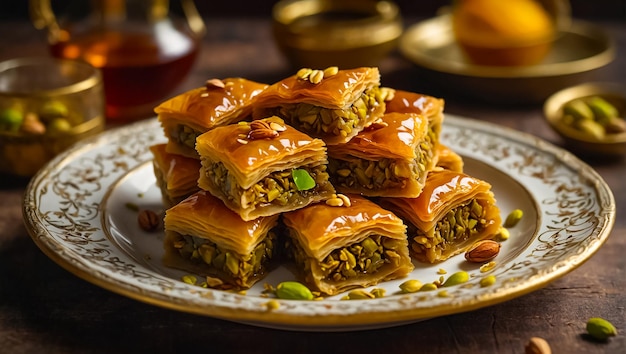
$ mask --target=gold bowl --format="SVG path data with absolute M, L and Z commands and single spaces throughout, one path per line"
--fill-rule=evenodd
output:
M 511 4 L 497 0 L 480 0 L 465 1 L 461 0 L 454 2 L 451 8 L 452 27 L 455 40 L 469 61 L 477 65 L 500 66 L 506 66 L 510 67 L 534 65 L 540 63 L 549 53 L 554 41 L 561 31 L 568 29 L 571 24 L 571 19 L 569 2 L 565 0 L 557 0 L 519 1 Z
M 548 98 L 544 105 L 544 114 L 549 124 L 563 139 L 569 149 L 581 155 L 587 155 L 611 157 L 626 156 L 626 132 L 605 135 L 603 138 L 596 138 L 584 133 L 577 129 L 564 123 L 561 118 L 564 114 L 563 108 L 567 103 L 577 99 L 583 99 L 597 96 L 602 98 L 608 102 L 616 108 L 621 118 L 624 118 L 626 113 L 626 88 L 618 84 L 610 83 L 587 83 L 564 89 L 555 93 Z
M 102 80 L 100 71 L 83 62 L 57 59 L 47 57 L 11 59 L 0 63 L 0 173 L 5 173 L 23 176 L 31 176 L 53 157 L 77 141 L 100 132 L 104 129 L 104 97 Z
M 377 66 L 388 53 L 395 48 L 403 30 L 402 20 L 397 5 L 388 1 L 354 0 L 335 1 L 331 0 L 281 0 L 273 6 L 273 32 L 278 47 L 295 67 L 323 68 L 330 66 L 338 66 L 342 68 L 351 68 L 363 66 Z
M 546 58 L 536 65 L 520 66 L 507 66 L 477 65 L 468 61 L 454 37 L 450 15 L 446 14 L 417 23 L 406 29 L 399 43 L 399 49 L 403 56 L 415 64 L 416 74 L 421 80 L 452 94 L 485 102 L 500 104 L 541 104 L 552 94 L 564 88 L 591 81 L 599 70 L 614 60 L 616 51 L 613 39 L 600 27 L 595 24 L 579 20 L 573 21 L 569 27 L 559 33 Z

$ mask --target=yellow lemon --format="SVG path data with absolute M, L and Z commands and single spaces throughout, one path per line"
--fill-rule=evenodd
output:
M 457 41 L 471 60 L 479 64 L 496 65 L 524 65 L 536 63 L 544 57 L 554 36 L 555 28 L 553 20 L 544 8 L 534 0 L 458 0 L 453 9 L 452 23 L 455 37 Z

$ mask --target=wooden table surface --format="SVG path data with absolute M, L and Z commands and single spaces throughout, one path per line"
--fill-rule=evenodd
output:
M 626 234 L 626 159 L 615 161 L 588 161 L 612 188 L 617 204 L 617 217 L 612 233 L 605 245 L 583 265 L 544 288 L 500 304 L 466 313 L 456 314 L 392 328 L 352 332 L 326 333 L 310 333 L 265 329 L 156 307 L 110 292 L 83 280 L 63 269 L 44 255 L 30 238 L 22 222 L 21 205 L 27 179 L 1 176 L 0 191 L 0 353 L 125 353 L 129 352 L 292 353 L 405 353 L 409 352 L 456 353 L 523 353 L 525 344 L 531 336 L 540 336 L 550 341 L 554 353 L 626 353 Z M 285 61 L 273 44 L 268 21 L 263 19 L 212 19 L 196 67 L 179 91 L 202 85 L 207 78 L 241 76 L 270 83 L 291 73 Z M 381 64 L 384 85 L 445 97 L 447 113 L 480 119 L 534 134 L 559 146 L 561 142 L 543 121 L 540 105 L 520 106 L 501 106 L 471 101 L 445 94 L 416 76 L 411 64 L 395 52 Z M 45 37 L 26 22 L 0 22 L 0 59 L 28 55 L 46 55 Z M 622 23 L 599 23 L 617 40 L 618 58 L 595 75 L 594 81 L 613 81 L 626 84 L 626 24 Z M 597 316 L 609 319 L 621 333 L 606 343 L 592 342 L 584 336 L 586 319 Z

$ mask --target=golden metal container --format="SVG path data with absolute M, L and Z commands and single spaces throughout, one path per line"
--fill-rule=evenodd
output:
M 611 157 L 626 156 L 626 132 L 614 134 L 608 134 L 601 140 L 584 133 L 562 122 L 563 110 L 564 105 L 573 100 L 595 96 L 601 97 L 614 106 L 618 111 L 620 117 L 624 118 L 626 113 L 626 88 L 618 84 L 610 83 L 587 83 L 570 87 L 555 93 L 547 99 L 544 105 L 544 114 L 549 124 L 563 139 L 569 149 L 581 155 L 589 155 Z
M 83 62 L 57 59 L 47 57 L 11 59 L 0 63 L 0 172 L 24 176 L 31 176 L 53 157 L 77 141 L 100 132 L 104 129 L 104 97 L 102 80 L 100 71 Z
M 477 65 L 467 60 L 455 40 L 449 15 L 442 15 L 410 26 L 400 40 L 399 49 L 404 56 L 415 64 L 417 73 L 423 81 L 440 87 L 448 93 L 452 93 L 486 102 L 502 104 L 541 104 L 548 96 L 564 88 L 592 80 L 597 71 L 615 59 L 615 44 L 611 37 L 600 27 L 592 23 L 578 20 L 572 21 L 571 26 L 559 33 L 546 58 L 541 62 L 535 65 L 511 67 L 501 66 Z
M 352 0 L 339 1 L 327 0 L 285 0 L 277 2 L 273 9 L 273 31 L 277 45 L 295 67 L 323 68 L 330 66 L 337 66 L 343 69 L 364 66 L 377 66 L 388 53 L 395 48 L 403 30 L 402 20 L 397 6 L 390 1 Z

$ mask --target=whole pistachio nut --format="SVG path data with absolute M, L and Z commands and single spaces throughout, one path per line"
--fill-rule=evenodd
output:
M 503 227 L 508 228 L 514 227 L 520 221 L 523 216 L 523 211 L 520 209 L 515 209 L 508 214 L 503 225 Z
M 604 127 L 599 123 L 595 121 L 591 120 L 582 120 L 577 123 L 577 127 L 581 132 L 590 137 L 594 138 L 598 140 L 602 140 L 605 136 L 606 132 Z
M 0 130 L 11 131 L 18 131 L 23 121 L 24 117 L 21 111 L 17 109 L 13 108 L 8 108 L 0 111 Z
M 399 287 L 403 293 L 411 293 L 419 291 L 422 286 L 422 283 L 418 280 L 415 279 L 411 279 L 406 281 L 399 285 Z
M 589 107 L 583 100 L 579 99 L 575 99 L 567 103 L 563 106 L 563 113 L 572 116 L 577 120 L 593 120 L 594 116 L 593 112 Z
M 443 287 L 447 287 L 461 284 L 467 282 L 469 279 L 469 275 L 467 272 L 463 271 L 459 271 L 459 272 L 454 273 L 443 283 Z
M 52 100 L 44 103 L 39 110 L 39 115 L 42 120 L 46 122 L 49 122 L 56 118 L 66 118 L 69 113 L 67 106 L 62 102 L 56 100 Z
M 439 287 L 433 283 L 424 283 L 419 290 L 420 292 L 436 290 Z
M 610 337 L 617 335 L 617 331 L 615 327 L 608 321 L 602 318 L 596 317 L 590 318 L 587 322 L 586 327 L 588 334 L 594 338 L 601 341 L 606 341 Z
M 616 108 L 610 103 L 601 97 L 595 96 L 588 99 L 587 103 L 589 107 L 592 111 L 596 120 L 604 125 L 610 118 L 618 116 L 618 112 Z
M 281 299 L 304 300 L 312 300 L 314 296 L 311 292 L 306 286 L 301 283 L 293 281 L 280 282 L 276 288 L 276 296 Z
M 55 118 L 48 123 L 47 128 L 48 133 L 54 135 L 63 134 L 69 132 L 72 128 L 71 124 L 64 118 Z

